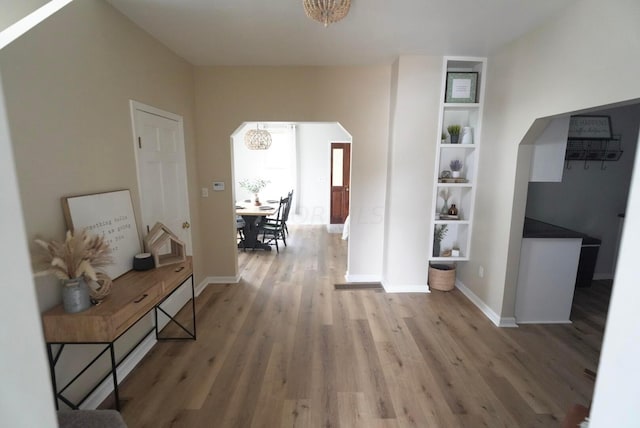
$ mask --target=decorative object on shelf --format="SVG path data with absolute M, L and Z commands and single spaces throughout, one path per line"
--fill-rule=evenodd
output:
M 111 278 L 103 272 L 97 272 L 97 280 L 91 280 L 88 285 L 89 287 L 89 293 L 91 300 L 92 304 L 99 304 L 110 294 L 113 282 Z
M 441 173 L 440 178 L 443 179 L 447 179 L 451 177 L 451 171 L 447 170 L 443 170 Z
M 443 200 L 443 205 L 441 211 L 440 209 L 440 214 L 448 214 L 449 207 L 448 205 L 448 201 L 450 196 L 449 191 L 449 189 L 445 188 L 440 190 L 439 195 Z
M 475 103 L 477 98 L 477 88 L 478 72 L 447 72 L 445 96 L 445 103 Z
M 461 170 L 463 166 L 463 165 L 460 160 L 456 159 L 455 159 L 450 162 L 450 166 L 452 173 L 452 178 L 460 178 Z
M 459 178 L 439 178 L 439 182 L 442 183 L 466 183 L 470 182 L 466 179 L 457 177 Z
M 446 128 L 450 136 L 452 145 L 453 144 L 457 144 L 459 139 L 460 129 L 461 129 L 460 125 L 450 125 Z
M 171 264 L 184 262 L 186 259 L 186 245 L 168 227 L 158 221 L 143 239 L 146 251 L 152 254 L 155 266 L 159 267 Z M 170 253 L 161 253 L 165 248 L 168 243 L 170 249 Z
M 568 135 L 568 139 L 573 139 L 584 140 L 588 139 L 603 140 L 609 140 L 612 138 L 611 131 L 611 121 L 610 116 L 593 116 L 583 115 L 581 116 L 571 116 L 570 121 Z
M 244 138 L 244 142 L 246 146 L 249 150 L 268 150 L 272 143 L 272 139 L 271 135 L 268 130 L 264 129 L 260 129 L 256 123 L 256 129 L 252 129 L 246 132 Z
M 429 289 L 441 291 L 451 291 L 455 286 L 456 269 L 455 265 L 450 265 L 429 263 L 428 281 Z
M 52 241 L 47 242 L 36 238 L 35 242 L 44 250 L 42 259 L 48 266 L 48 271 L 62 280 L 63 286 L 62 292 L 63 306 L 66 312 L 73 313 L 80 312 L 87 309 L 91 306 L 90 291 L 87 280 L 99 281 L 98 273 L 103 281 L 110 280 L 107 275 L 98 269 L 112 264 L 111 250 L 103 235 L 91 235 L 83 229 L 74 235 L 71 231 L 67 231 L 65 242 Z M 110 289 L 105 289 L 103 299 Z
M 444 144 L 446 143 L 447 138 L 447 134 L 443 132 L 441 134 L 441 143 Z
M 440 225 L 436 225 L 434 231 L 433 253 L 433 257 L 440 257 L 440 245 L 446 234 L 448 226 L 445 224 Z
M 461 144 L 473 144 L 473 131 L 472 127 L 468 126 L 462 127 L 462 131 Z
M 259 206 L 262 204 L 259 200 L 259 192 L 271 181 L 259 179 L 244 179 L 239 182 L 239 185 L 243 188 L 254 194 L 255 198 L 254 205 Z
M 452 248 L 451 252 L 451 256 L 454 257 L 459 257 L 460 255 L 460 250 L 457 248 Z
M 323 23 L 326 28 L 330 23 L 334 23 L 344 18 L 349 12 L 351 0 L 303 0 L 303 4 L 306 15 L 310 18 L 322 23 Z
M 149 253 L 140 253 L 135 255 L 133 261 L 133 269 L 137 271 L 143 271 L 152 269 L 155 267 L 154 262 L 153 256 Z
M 458 216 L 458 210 L 455 204 L 452 204 L 449 209 L 448 211 L 448 215 L 451 216 Z
M 89 288 L 83 276 L 74 278 L 66 279 L 62 279 L 62 302 L 64 311 L 68 313 L 76 313 L 81 312 L 91 307 L 91 301 L 89 292 Z

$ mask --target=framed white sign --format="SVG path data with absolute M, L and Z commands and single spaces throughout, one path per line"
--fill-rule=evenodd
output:
M 597 139 L 604 140 L 612 138 L 611 131 L 611 122 L 609 116 L 571 116 L 570 121 L 568 136 L 569 139 Z
M 114 279 L 131 270 L 134 256 L 142 251 L 129 189 L 110 192 L 68 197 L 63 198 L 63 210 L 68 229 L 73 231 L 86 228 L 89 233 L 104 236 L 112 251 L 113 264 L 103 268 L 109 277 Z

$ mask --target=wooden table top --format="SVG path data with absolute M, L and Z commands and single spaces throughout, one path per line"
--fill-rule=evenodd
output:
M 278 208 L 279 202 L 273 203 L 264 203 L 260 206 L 256 206 L 251 202 L 241 202 L 236 204 L 236 214 L 241 216 L 245 215 L 254 216 L 270 216 L 276 213 Z

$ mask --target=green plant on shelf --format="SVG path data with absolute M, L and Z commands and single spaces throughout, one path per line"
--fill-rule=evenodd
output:
M 461 130 L 461 126 L 459 125 L 451 125 L 447 127 L 447 129 L 448 133 L 452 136 L 457 136 L 459 135 Z

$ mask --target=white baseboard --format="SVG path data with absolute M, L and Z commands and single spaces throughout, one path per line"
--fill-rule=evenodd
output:
M 430 290 L 427 284 L 422 284 L 412 285 L 408 284 L 404 285 L 389 285 L 382 283 L 386 293 L 430 293 Z
M 460 280 L 456 279 L 456 287 L 477 307 L 481 310 L 486 317 L 499 327 L 518 327 L 514 317 L 501 317 L 497 314 L 481 299 L 472 291 L 461 282 Z
M 117 374 L 118 382 L 120 385 L 126 377 L 136 366 L 152 348 L 157 342 L 155 334 L 150 333 L 129 355 L 120 365 L 117 369 Z M 91 410 L 96 409 L 114 390 L 113 383 L 113 379 L 110 374 L 87 398 L 80 407 L 80 409 L 87 410 Z
M 560 320 L 556 321 L 544 320 L 540 321 L 536 320 L 529 320 L 527 321 L 520 321 L 517 323 L 522 324 L 572 324 L 572 320 Z
M 234 277 L 230 276 L 226 276 L 214 277 L 215 276 L 206 277 L 201 283 L 196 286 L 195 292 L 196 296 L 199 296 L 206 286 L 210 285 L 231 284 L 236 284 L 240 282 L 242 276 L 238 275 Z
M 327 224 L 326 228 L 328 233 L 333 234 L 342 234 L 344 229 L 344 224 Z
M 377 275 L 351 275 L 347 272 L 345 275 L 345 279 L 346 281 L 351 283 L 364 282 L 381 282 L 381 276 Z

